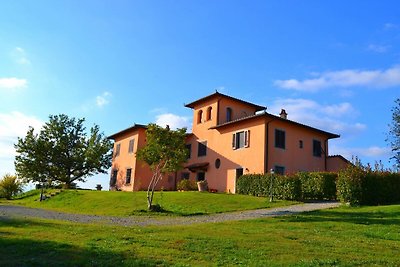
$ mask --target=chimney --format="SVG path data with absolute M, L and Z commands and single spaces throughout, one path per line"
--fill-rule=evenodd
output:
M 287 119 L 287 115 L 288 115 L 285 110 L 286 109 L 281 109 L 281 110 L 280 114 L 279 114 L 281 118 L 286 119 Z

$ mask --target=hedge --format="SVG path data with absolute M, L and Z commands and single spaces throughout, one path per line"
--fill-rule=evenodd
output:
M 359 204 L 373 205 L 388 204 L 400 202 L 400 173 L 396 173 L 385 171 L 374 171 L 355 166 L 349 166 L 348 168 L 340 172 L 338 178 L 338 185 L 337 189 L 338 197 L 342 202 L 348 203 L 351 205 L 361 205 Z
M 301 200 L 305 199 L 310 200 L 336 199 L 336 182 L 337 174 L 320 172 L 306 173 L 304 172 L 289 176 L 273 175 L 273 194 L 275 199 L 294 200 Z M 244 175 L 239 178 L 237 182 L 237 192 L 240 194 L 247 194 L 257 196 L 270 196 L 271 174 L 250 174 L 248 175 Z
M 307 200 L 336 200 L 336 186 L 337 174 L 329 172 L 301 172 L 296 174 L 298 176 L 301 183 L 302 199 Z

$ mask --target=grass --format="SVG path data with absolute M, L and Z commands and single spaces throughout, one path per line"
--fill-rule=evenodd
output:
M 294 216 L 224 223 L 161 227 L 117 227 L 101 225 L 86 225 L 55 221 L 15 219 L 0 220 L 0 245 L 2 252 L 0 259 L 0 266 L 167 266 L 231 266 L 235 265 L 252 266 L 399 266 L 400 258 L 400 205 L 353 208 L 344 207 L 337 209 L 312 212 Z
M 40 192 L 35 190 L 27 193 L 19 198 L 10 201 L 2 200 L 0 203 L 6 204 L 21 205 L 31 207 L 49 209 L 72 213 L 119 216 L 149 214 L 147 211 L 146 192 L 126 192 L 104 191 L 66 190 L 48 200 L 40 202 L 38 201 Z M 242 195 L 224 194 L 220 194 L 204 192 L 170 192 L 156 192 L 155 197 L 154 204 L 159 203 L 166 212 L 163 214 L 181 216 L 218 213 L 233 211 L 265 208 L 289 205 L 296 203 L 291 201 L 278 201 L 271 203 L 265 198 Z

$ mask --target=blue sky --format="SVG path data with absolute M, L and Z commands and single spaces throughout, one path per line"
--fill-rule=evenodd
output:
M 39 130 L 50 114 L 64 113 L 70 116 L 86 118 L 88 128 L 96 122 L 108 136 L 135 123 L 157 122 L 178 127 L 191 125 L 192 113 L 184 104 L 213 93 L 216 89 L 223 93 L 268 107 L 268 111 L 275 114 L 285 107 L 290 119 L 341 135 L 341 139 L 330 141 L 330 154 L 341 154 L 350 159 L 353 155 L 361 158 L 364 163 L 381 160 L 389 167 L 390 149 L 385 141 L 395 99 L 400 97 L 400 4 L 396 1 L 79 1 L 29 1 L 8 0 L 0 2 L 0 174 L 14 171 L 13 162 L 15 154 L 13 146 L 18 136 L 24 136 L 30 124 Z M 85 187 L 92 187 L 99 182 L 108 189 L 108 174 L 90 178 Z

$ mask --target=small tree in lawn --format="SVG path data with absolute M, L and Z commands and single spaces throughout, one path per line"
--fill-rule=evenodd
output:
M 163 174 L 177 171 L 182 168 L 182 164 L 187 160 L 187 154 L 188 152 L 185 146 L 186 128 L 174 130 L 170 130 L 169 127 L 163 128 L 155 124 L 149 124 L 146 133 L 146 145 L 137 151 L 136 155 L 138 159 L 147 163 L 153 172 L 149 185 L 148 184 L 147 197 L 148 209 L 151 210 L 154 208 L 153 203 L 154 192 L 159 182 L 162 180 Z

